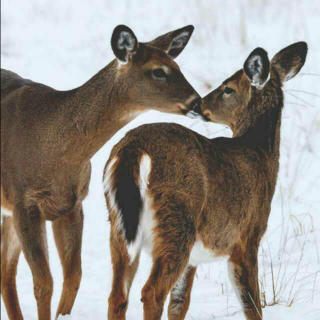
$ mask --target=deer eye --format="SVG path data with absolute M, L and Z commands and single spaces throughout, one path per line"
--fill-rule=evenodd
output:
M 222 92 L 226 94 L 230 94 L 234 92 L 235 92 L 235 90 L 229 87 L 225 87 L 224 92 Z
M 166 79 L 167 77 L 167 75 L 163 69 L 159 68 L 157 69 L 152 70 L 152 74 L 154 78 L 159 79 Z

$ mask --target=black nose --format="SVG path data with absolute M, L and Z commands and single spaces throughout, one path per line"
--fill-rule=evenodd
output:
M 198 98 L 194 100 L 191 105 L 191 110 L 199 114 L 201 114 L 201 98 Z

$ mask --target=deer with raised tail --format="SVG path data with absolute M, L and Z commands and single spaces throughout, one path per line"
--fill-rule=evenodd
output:
M 233 137 L 209 139 L 177 124 L 160 124 L 144 125 L 129 132 L 113 149 L 104 171 L 105 194 L 111 225 L 110 245 L 113 268 L 113 281 L 109 301 L 108 320 L 125 319 L 130 288 L 138 265 L 141 249 L 145 249 L 152 257 L 152 269 L 148 279 L 142 290 L 142 298 L 145 320 L 160 320 L 167 295 L 171 292 L 168 316 L 169 320 L 181 320 L 185 318 L 190 302 L 190 295 L 197 265 L 223 258 L 228 259 L 229 274 L 247 320 L 257 320 L 262 318 L 258 276 L 258 250 L 260 241 L 266 230 L 278 174 L 281 116 L 284 103 L 282 87 L 284 83 L 295 76 L 304 64 L 307 52 L 306 42 L 298 42 L 282 50 L 270 61 L 265 49 L 256 48 L 245 61 L 243 68 L 226 80 L 216 89 L 205 97 L 197 110 L 206 120 L 227 125 L 233 130 Z
M 193 32 L 193 26 L 188 26 L 168 33 L 146 43 L 139 43 L 131 28 L 121 25 L 114 29 L 111 40 L 112 49 L 116 57 L 113 61 L 82 86 L 71 91 L 58 91 L 42 84 L 27 80 L 12 72 L 1 69 L 1 211 L 4 215 L 1 227 L 1 293 L 10 320 L 19 320 L 23 319 L 16 288 L 16 275 L 19 256 L 22 250 L 33 274 L 34 292 L 37 303 L 38 319 L 47 320 L 51 318 L 51 300 L 53 289 L 53 281 L 49 266 L 45 222 L 52 221 L 54 236 L 63 270 L 64 280 L 62 293 L 56 316 L 70 314 L 80 285 L 81 275 L 81 248 L 83 224 L 82 202 L 87 195 L 91 171 L 90 159 L 116 132 L 140 114 L 151 109 L 182 115 L 197 107 L 200 97 L 185 78 L 174 60 L 186 46 Z

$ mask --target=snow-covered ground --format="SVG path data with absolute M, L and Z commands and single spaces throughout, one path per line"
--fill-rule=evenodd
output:
M 248 54 L 259 45 L 267 50 L 270 58 L 282 48 L 301 39 L 308 42 L 309 48 L 306 64 L 298 76 L 285 85 L 286 103 L 283 117 L 281 151 L 281 165 L 277 189 L 267 232 L 263 240 L 259 256 L 262 293 L 268 306 L 263 310 L 265 319 L 276 320 L 311 320 L 320 319 L 320 161 L 320 36 L 319 29 L 320 3 L 316 0 L 231 0 L 131 1 L 93 0 L 89 1 L 45 0 L 1 0 L 1 67 L 16 72 L 22 76 L 40 82 L 61 90 L 71 89 L 85 82 L 113 58 L 109 40 L 113 29 L 118 24 L 126 24 L 132 28 L 140 41 L 147 41 L 170 30 L 189 24 L 195 25 L 195 31 L 188 46 L 178 59 L 184 73 L 201 95 L 206 94 L 241 67 Z M 110 290 L 112 274 L 108 244 L 109 228 L 101 181 L 103 168 L 112 147 L 128 130 L 144 123 L 161 122 L 177 122 L 209 137 L 231 136 L 230 130 L 222 126 L 200 122 L 182 117 L 150 112 L 139 117 L 115 135 L 92 159 L 93 169 L 90 193 L 84 203 L 85 219 L 83 246 L 83 279 L 71 317 L 61 319 L 107 319 L 107 300 Z M 199 266 L 195 280 L 190 308 L 186 319 L 206 320 L 213 319 L 245 319 L 229 282 L 225 262 Z M 25 319 L 36 319 L 36 310 L 31 273 L 22 255 L 18 270 L 18 289 L 21 305 Z M 127 319 L 142 319 L 141 289 L 147 278 L 151 264 L 148 256 L 143 255 L 131 292 Z M 52 310 L 56 310 L 62 286 L 62 273 L 49 222 L 48 231 L 51 268 L 55 283 Z M 1 299 L 1 319 L 7 319 L 5 308 Z M 168 319 L 165 311 L 162 319 Z

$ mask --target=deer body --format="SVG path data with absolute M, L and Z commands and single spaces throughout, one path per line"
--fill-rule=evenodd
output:
M 23 319 L 18 300 L 15 281 L 18 259 L 22 249 L 33 274 L 35 296 L 37 301 L 39 319 L 46 320 L 51 318 L 50 306 L 53 287 L 53 281 L 49 267 L 45 225 L 46 220 L 52 221 L 55 240 L 63 268 L 64 278 L 63 290 L 56 316 L 70 313 L 80 284 L 81 276 L 81 246 L 83 223 L 82 201 L 87 196 L 91 170 L 90 159 L 116 132 L 141 113 L 151 109 L 181 114 L 185 114 L 198 103 L 199 96 L 185 79 L 177 65 L 173 60 L 185 47 L 193 31 L 193 26 L 187 26 L 164 35 L 148 43 L 138 43 L 134 33 L 128 27 L 119 26 L 114 30 L 111 42 L 112 48 L 117 58 L 81 87 L 68 91 L 58 91 L 44 85 L 27 80 L 10 71 L 1 70 L 1 210 L 9 216 L 4 216 L 1 228 L 1 291 L 9 318 L 17 320 Z
M 279 168 L 280 131 L 283 102 L 282 84 L 290 73 L 295 75 L 305 63 L 306 43 L 298 43 L 279 52 L 270 63 L 265 50 L 258 48 L 248 57 L 243 70 L 239 71 L 202 100 L 201 114 L 209 121 L 225 123 L 233 129 L 233 138 L 216 138 L 211 140 L 177 124 L 162 124 L 144 125 L 129 132 L 113 149 L 105 169 L 105 192 L 111 225 L 111 239 L 110 244 L 114 275 L 114 281 L 109 299 L 109 319 L 125 319 L 129 291 L 138 263 L 140 250 L 146 246 L 152 257 L 153 265 L 150 276 L 142 291 L 145 320 L 156 320 L 161 318 L 163 305 L 170 290 L 171 296 L 168 314 L 170 320 L 184 319 L 190 303 L 190 294 L 197 264 L 228 258 L 230 276 L 243 307 L 246 318 L 252 320 L 263 319 L 259 293 L 257 255 L 260 241 L 266 229 Z

